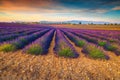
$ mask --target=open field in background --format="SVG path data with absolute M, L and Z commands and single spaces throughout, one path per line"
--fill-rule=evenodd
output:
M 69 24 L 51 24 L 51 26 L 53 26 L 65 28 L 70 28 L 83 29 L 92 29 L 105 30 L 120 30 L 120 25 L 89 25 L 83 24 L 79 25 Z
M 116 55 L 114 51 L 112 51 L 104 50 L 104 45 L 102 49 L 100 46 L 100 50 L 102 50 L 109 58 L 108 60 L 104 59 L 95 59 L 86 55 L 86 54 L 82 52 L 82 51 L 84 47 L 79 47 L 74 43 L 74 39 L 72 42 L 71 39 L 67 35 L 72 35 L 69 31 L 79 33 L 79 31 L 77 32 L 77 30 L 65 29 L 67 30 L 61 29 L 63 31 L 61 31 L 65 37 L 61 37 L 61 33 L 58 32 L 60 31 L 56 28 L 66 28 L 85 29 L 112 30 L 120 30 L 119 25 L 111 25 L 107 27 L 103 25 L 59 25 L 54 25 L 55 29 L 57 29 L 54 33 L 55 34 L 52 34 L 52 30 L 46 33 L 47 29 L 43 30 L 40 30 L 43 28 L 36 28 L 36 27 L 32 29 L 31 27 L 25 29 L 25 34 L 24 34 L 19 35 L 19 33 L 14 37 L 21 36 L 30 35 L 35 33 L 39 34 L 38 37 L 34 37 L 37 38 L 41 37 L 39 38 L 37 42 L 33 41 L 34 43 L 32 44 L 38 43 L 39 40 L 42 42 L 42 40 L 47 40 L 46 37 L 47 36 L 53 35 L 52 39 L 50 43 L 50 46 L 46 55 L 34 55 L 28 54 L 25 52 L 23 52 L 24 49 L 20 49 L 14 52 L 7 52 L 9 53 L 4 52 L 0 52 L 0 80 L 119 80 L 120 78 L 120 56 Z M 77 58 L 67 58 L 61 57 L 55 53 L 54 47 L 59 45 L 60 44 L 56 45 L 55 41 L 56 36 L 55 36 L 57 33 L 58 38 L 64 40 L 62 41 L 66 41 L 70 42 L 65 45 L 67 45 L 71 44 L 75 50 L 79 55 Z M 117 33 L 113 33 L 116 34 L 115 36 L 111 34 L 111 35 L 105 37 L 105 41 L 109 42 L 109 38 L 110 36 L 115 37 L 116 42 L 115 43 L 115 44 L 120 42 L 119 40 L 120 38 L 117 38 L 118 34 L 117 36 Z M 82 36 L 86 36 L 85 38 L 83 37 L 86 42 L 88 42 L 86 37 L 88 37 L 89 30 L 85 30 L 86 33 L 83 32 L 85 31 L 80 31 L 82 35 Z M 31 45 L 32 40 L 31 42 L 26 44 L 29 46 L 25 47 L 25 49 L 25 50 L 29 48 Z M 95 41 L 95 43 L 91 41 L 90 44 L 91 45 L 98 45 Z M 74 33 L 74 38 L 78 39 L 78 38 Z M 23 37 L 28 40 L 28 36 L 27 38 Z M 43 35 L 43 37 L 39 36 L 42 35 Z M 30 36 L 29 39 L 31 39 Z M 41 25 L 36 25 L 39 26 Z M 32 37 L 34 36 L 33 34 Z M 39 44 L 42 45 L 44 44 Z

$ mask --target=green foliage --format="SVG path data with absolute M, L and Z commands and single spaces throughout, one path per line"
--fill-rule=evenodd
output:
M 93 49 L 95 50 L 91 50 L 90 55 L 89 53 L 90 57 L 94 58 L 98 58 L 105 59 L 105 56 L 103 52 L 98 49 Z
M 59 56 L 70 57 L 74 57 L 74 55 L 73 51 L 69 48 L 66 48 L 62 49 L 61 52 L 60 50 L 58 54 Z
M 78 40 L 78 45 L 79 47 L 83 47 L 85 45 L 85 41 L 80 40 L 79 42 Z
M 120 49 L 118 49 L 114 52 L 118 55 L 120 55 Z
M 102 41 L 98 41 L 98 45 L 101 46 L 103 46 L 107 43 L 103 41 Z
M 21 38 L 19 42 L 16 42 L 12 43 L 15 47 L 16 45 L 16 49 L 22 49 L 20 48 L 24 47 L 24 45 L 25 45 L 29 42 L 25 39 Z
M 28 50 L 27 48 L 27 53 L 30 54 L 36 54 L 34 55 L 42 54 L 42 49 L 40 45 L 32 45 Z
M 89 56 L 95 59 L 99 59 L 97 58 L 101 59 L 105 59 L 105 55 L 104 55 L 103 51 L 100 50 L 100 49 L 93 45 L 86 45 L 85 49 Z
M 116 41 L 112 39 L 108 40 L 113 43 L 114 42 Z
M 106 50 L 107 49 L 109 51 L 115 51 L 117 49 L 116 45 L 112 44 L 114 45 L 110 44 L 107 44 L 104 46 Z
M 0 47 L 0 51 L 7 52 L 12 52 L 16 50 L 16 47 L 14 45 L 10 44 L 2 44 Z
M 17 48 L 15 49 L 21 49 L 23 45 L 24 44 L 17 42 L 11 44 L 13 45 Z
M 20 39 L 21 43 L 25 43 L 24 44 L 28 43 L 26 39 L 22 38 Z

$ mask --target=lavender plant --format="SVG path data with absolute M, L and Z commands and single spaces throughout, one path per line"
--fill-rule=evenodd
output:
M 86 44 L 85 40 L 84 40 L 73 34 L 69 32 L 67 32 L 64 30 L 62 30 L 63 32 L 70 40 L 74 42 L 76 46 L 81 47 L 82 47 Z
M 85 53 L 86 53 L 86 56 L 87 54 L 90 58 L 99 59 L 109 59 L 109 56 L 105 55 L 105 53 L 96 46 L 91 44 L 88 44 L 84 46 L 82 52 Z
M 56 55 L 64 57 L 77 58 L 79 55 L 75 50 L 74 48 L 68 41 L 64 36 L 62 33 L 58 28 L 56 31 L 55 42 L 55 44 L 54 51 Z
M 11 51 L 16 51 L 16 50 L 24 48 L 24 47 L 35 40 L 43 35 L 48 31 L 50 30 L 48 28 L 47 30 L 43 30 L 39 32 L 37 32 L 28 36 L 20 37 L 19 38 L 12 41 L 6 42 L 0 45 L 1 51 L 5 52 L 5 49 L 3 48 L 7 48 L 7 46 L 11 45 L 14 46 L 14 49 L 9 49 L 9 53 Z M 4 47 L 5 45 L 6 47 Z M 6 44 L 7 44 L 7 45 L 6 46 Z
M 55 29 L 51 30 L 45 34 L 43 34 L 45 35 L 41 37 L 28 46 L 23 50 L 25 52 L 31 54 L 35 54 L 36 55 L 40 54 L 44 54 L 48 53 L 48 50 L 54 34 L 54 30 Z

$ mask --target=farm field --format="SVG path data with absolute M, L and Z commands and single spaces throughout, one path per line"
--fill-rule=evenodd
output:
M 0 23 L 0 80 L 119 80 L 120 78 L 120 29 L 119 25 L 114 25 L 114 27 L 110 25 L 105 26 L 103 25 L 83 25 L 87 27 L 82 27 L 82 25 L 79 25 L 81 27 L 77 27 L 77 25 L 48 25 L 30 24 Z M 99 27 L 102 26 L 104 27 Z
M 57 25 L 53 24 L 53 26 L 51 23 L 51 26 L 59 27 L 66 28 L 64 27 L 69 28 L 82 29 L 89 29 L 102 30 L 120 30 L 120 25 L 92 25 L 80 24 L 81 25 L 77 24 L 78 25 L 70 24 L 55 24 Z

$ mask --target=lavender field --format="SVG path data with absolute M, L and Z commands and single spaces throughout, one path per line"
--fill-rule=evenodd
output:
M 109 55 L 104 51 L 111 51 L 115 53 L 118 57 L 120 54 L 120 31 L 110 30 L 93 30 L 81 29 L 55 28 L 54 27 L 33 26 L 21 24 L 8 24 L 4 25 L 4 24 L 0 26 L 0 51 L 3 52 L 14 52 L 20 50 L 22 50 L 24 54 L 25 53 L 37 55 L 42 54 L 47 54 L 54 34 L 55 34 L 55 45 L 53 50 L 54 50 L 55 55 L 56 55 L 59 57 L 78 58 L 76 57 L 80 56 L 78 52 L 77 53 L 75 49 L 73 46 L 67 39 L 67 38 L 74 43 L 75 43 L 75 45 L 81 48 L 82 48 L 82 52 L 87 56 L 91 58 L 100 59 L 109 59 Z
M 86 29 L 82 29 L 62 28 L 53 26 L 45 25 L 47 26 L 39 25 L 25 24 L 9 23 L 0 23 L 0 79 L 7 80 L 15 78 L 19 80 L 24 78 L 20 76 L 24 76 L 25 80 L 26 79 L 28 78 L 30 80 L 39 79 L 37 80 L 51 79 L 55 76 L 54 80 L 58 80 L 58 78 L 65 79 L 74 80 L 76 77 L 76 80 L 81 79 L 96 80 L 99 76 L 99 79 L 108 79 L 108 80 L 112 78 L 118 80 L 120 79 L 120 66 L 119 62 L 120 58 L 120 31 L 118 30 L 104 30 Z M 100 66 L 103 67 L 101 71 L 98 71 L 101 69 Z M 91 69 L 99 69 L 95 71 Z M 106 64 L 110 65 L 112 66 L 106 66 Z M 64 69 L 68 69 L 66 71 L 66 73 Z M 9 75 L 13 73 L 13 76 Z M 26 74 L 29 76 L 25 76 Z M 40 75 L 41 73 L 41 76 L 37 76 Z M 100 77 L 103 76 L 104 75 L 104 77 Z M 76 69 L 75 67 L 76 64 Z M 82 66 L 77 66 L 80 65 Z M 87 66 L 89 67 L 84 67 Z M 91 70 L 88 69 L 90 68 Z
M 0 0 L 0 80 L 120 80 L 120 0 Z

